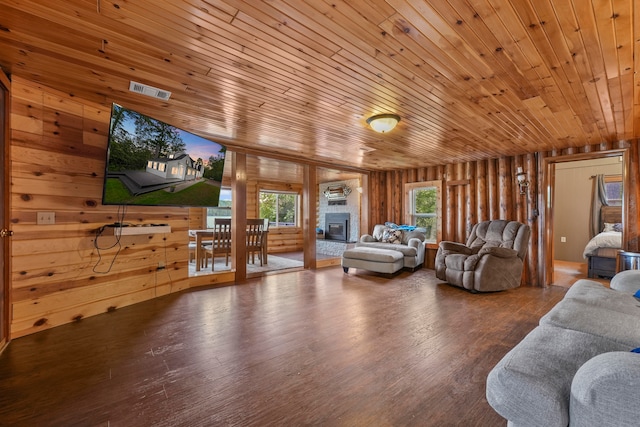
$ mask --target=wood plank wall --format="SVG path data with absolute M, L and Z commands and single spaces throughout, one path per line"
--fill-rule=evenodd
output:
M 11 289 L 12 311 L 11 337 L 14 338 L 187 288 L 193 284 L 187 276 L 189 211 L 185 208 L 128 208 L 124 221 L 132 223 L 169 223 L 172 233 L 124 237 L 120 241 L 121 246 L 98 251 L 94 246 L 97 228 L 118 220 L 118 206 L 102 206 L 101 199 L 106 145 L 110 112 L 109 107 L 93 104 L 19 78 L 14 78 L 12 83 L 11 110 L 11 227 L 14 232 L 11 242 Z M 36 214 L 42 211 L 55 211 L 55 225 L 36 225 Z M 97 241 L 102 248 L 116 244 L 115 237 L 102 236 Z M 165 270 L 158 270 L 159 263 L 165 263 Z
M 639 227 L 638 202 L 640 198 L 639 182 L 640 177 L 638 141 L 602 144 L 573 149 L 472 162 L 413 169 L 371 173 L 369 198 L 370 214 L 369 219 L 371 224 L 382 223 L 389 221 L 400 223 L 404 221 L 403 187 L 405 183 L 439 180 L 443 181 L 443 209 L 442 240 L 465 241 L 473 224 L 487 219 L 511 219 L 528 223 L 532 228 L 532 237 L 528 251 L 523 285 L 544 286 L 543 278 L 539 277 L 540 247 L 543 243 L 543 218 L 532 215 L 535 208 L 543 212 L 542 199 L 543 172 L 539 166 L 543 159 L 624 148 L 629 148 L 629 181 L 628 198 L 629 208 L 627 245 L 629 250 L 637 251 L 639 247 L 638 234 Z M 526 196 L 520 195 L 515 176 L 518 166 L 528 173 L 530 189 Z

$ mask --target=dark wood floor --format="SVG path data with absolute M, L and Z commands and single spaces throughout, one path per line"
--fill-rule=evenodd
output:
M 499 359 L 534 327 L 538 321 L 566 292 L 565 287 L 523 288 L 490 294 L 471 294 L 438 282 L 432 271 L 425 269 L 388 279 L 361 271 L 345 275 L 339 266 L 313 272 L 301 271 L 263 277 L 242 285 L 194 290 L 161 298 L 14 340 L 0 357 L 0 424 L 16 426 L 271 426 L 317 425 L 332 426 L 497 426 L 506 424 L 485 401 L 486 375 Z

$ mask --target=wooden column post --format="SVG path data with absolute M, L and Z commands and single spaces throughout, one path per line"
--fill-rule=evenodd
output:
M 247 206 L 246 200 L 247 196 L 247 182 L 246 159 L 246 154 L 233 152 L 232 165 L 232 189 L 233 193 L 232 202 L 232 245 L 231 249 L 232 269 L 235 265 L 235 277 L 236 283 L 245 281 L 247 276 L 246 232 Z
M 304 269 L 316 269 L 316 230 L 317 216 L 316 205 L 318 198 L 317 169 L 315 165 L 305 165 L 303 173 L 304 177 L 303 189 L 302 214 L 304 265 Z

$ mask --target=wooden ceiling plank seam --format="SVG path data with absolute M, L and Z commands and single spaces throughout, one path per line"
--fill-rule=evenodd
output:
M 624 13 L 614 11 L 612 2 L 608 11 L 604 9 L 596 15 L 595 21 L 603 59 L 608 86 L 615 126 L 615 135 L 622 137 L 625 128 L 624 119 L 624 114 L 620 114 L 620 112 L 616 105 L 624 106 L 619 77 L 621 73 L 619 57 L 620 47 L 616 39 L 616 22 L 622 26 Z
M 264 57 L 264 51 L 261 55 L 258 51 L 254 56 L 255 57 Z M 243 53 L 246 53 L 250 50 L 246 49 L 242 49 Z M 229 54 L 231 55 L 238 52 L 229 51 Z M 207 32 L 207 30 L 203 28 L 202 30 L 201 28 L 201 32 Z M 304 67 L 305 66 L 298 67 L 300 68 L 301 72 Z M 241 46 L 241 44 L 237 42 L 233 42 L 240 46 Z M 213 40 L 214 38 L 212 37 L 208 40 Z M 273 64 L 277 66 L 281 64 Z M 246 58 L 249 58 L 248 54 Z M 253 61 L 249 63 L 253 64 Z M 140 25 L 137 26 L 140 27 Z M 154 21 L 149 21 L 152 22 Z M 217 46 L 220 47 L 222 46 Z
M 485 77 L 480 74 L 469 73 L 469 70 L 475 69 L 477 64 L 482 64 L 484 63 L 479 56 L 469 50 L 467 45 L 456 37 L 457 42 L 450 41 L 448 34 L 452 33 L 447 25 L 442 24 L 440 28 L 436 30 L 417 12 L 404 7 L 400 10 L 404 14 L 413 14 L 420 18 L 415 18 L 412 27 L 417 30 L 417 35 L 410 31 L 406 36 L 415 39 L 418 44 L 432 43 L 432 39 L 447 40 L 446 44 L 439 44 L 439 53 L 446 52 L 448 57 L 453 59 L 454 63 L 458 64 L 460 70 L 453 70 L 453 74 L 446 73 L 441 69 L 436 70 L 450 80 L 455 88 L 456 85 L 453 76 L 455 75 L 465 83 L 464 88 L 460 88 L 461 91 L 475 93 L 478 87 L 484 88 L 487 93 L 497 94 L 498 93 L 514 93 L 514 98 L 519 99 L 515 92 L 505 91 L 505 87 L 500 88 L 495 84 L 496 78 L 490 73 Z M 432 75 L 438 79 L 440 84 L 445 84 L 436 74 Z M 432 49 L 428 46 L 421 51 L 428 52 Z M 417 38 L 421 35 L 427 38 L 422 39 Z M 415 19 L 421 19 L 418 25 Z M 473 77 L 478 79 L 474 82 Z M 472 85 L 476 83 L 475 87 Z
M 580 31 L 579 33 L 584 47 L 584 53 L 589 65 L 588 69 L 592 79 L 586 81 L 582 81 L 583 85 L 594 84 L 598 95 L 599 102 L 597 102 L 602 112 L 606 126 L 605 140 L 609 140 L 610 136 L 615 134 L 615 122 L 611 108 L 610 96 L 606 82 L 606 74 L 601 47 L 598 38 L 596 10 L 595 12 L 592 4 L 587 4 L 580 0 L 572 0 L 573 5 Z
M 585 46 L 581 34 L 582 29 L 575 11 L 572 4 L 560 1 L 553 5 L 553 11 L 559 23 L 565 38 L 567 47 L 571 48 L 572 56 L 571 63 L 575 69 L 578 77 L 575 84 L 580 86 L 579 91 L 585 95 L 587 101 L 583 104 L 589 106 L 592 116 L 583 122 L 583 126 L 587 126 L 591 123 L 595 123 L 597 127 L 600 140 L 605 140 L 608 133 L 605 123 L 605 118 L 604 113 L 599 103 L 598 95 L 593 86 L 584 83 L 594 79 L 593 75 L 590 71 L 589 60 L 585 52 Z
M 566 86 L 566 82 L 573 80 L 570 75 L 571 68 L 567 69 L 566 65 L 567 61 L 560 58 L 558 54 L 558 49 L 566 44 L 563 38 L 549 36 L 549 23 L 544 25 L 544 31 L 540 30 L 542 26 L 529 19 L 525 22 L 514 6 L 510 7 L 502 7 L 501 11 L 505 16 L 501 20 L 508 29 L 509 34 L 514 34 L 515 42 L 527 58 L 539 77 L 541 84 L 540 91 L 550 107 L 553 111 L 560 111 L 559 104 L 566 105 L 566 100 L 571 101 L 568 106 L 578 113 L 584 115 L 585 109 L 578 100 L 576 93 L 571 85 Z M 559 89 L 558 93 L 549 90 L 550 85 L 546 83 L 547 78 L 552 79 Z M 518 3 L 520 12 L 526 7 L 526 3 Z M 489 0 L 493 7 L 497 8 L 495 0 Z M 550 58 L 553 62 L 546 60 L 542 58 Z M 547 3 L 538 1 L 538 5 Z M 566 57 L 571 58 L 567 51 Z M 538 50 L 541 45 L 543 50 Z
M 457 128 L 463 128 L 464 124 L 461 122 L 450 122 L 455 119 L 451 117 L 447 110 L 443 110 L 441 113 L 439 109 L 435 108 L 429 111 L 431 111 L 438 114 L 442 118 L 436 123 L 444 125 L 449 122 L 449 127 L 454 129 Z M 461 108 L 462 104 L 460 103 L 455 104 L 455 109 Z M 348 58 L 352 61 L 356 61 L 360 58 L 353 56 L 355 57 Z M 442 128 L 443 135 L 448 129 L 446 128 Z M 471 117 L 471 113 L 466 113 L 465 116 Z M 418 120 L 414 120 L 414 124 L 419 124 Z M 500 123 L 496 122 L 494 123 L 496 126 L 500 126 Z M 407 115 L 410 115 L 411 113 L 405 109 Z M 426 124 L 426 127 L 429 128 L 429 124 Z M 484 126 L 477 126 L 480 127 L 486 127 Z M 446 106 L 446 103 L 442 104 Z M 472 110 L 466 110 L 470 112 Z M 425 126 L 425 124 L 422 125 Z
M 552 5 L 548 15 L 555 17 L 559 24 L 564 38 L 564 44 L 571 55 L 570 59 L 563 60 L 567 70 L 571 72 L 569 82 L 578 98 L 578 104 L 574 105 L 574 108 L 582 119 L 582 127 L 589 130 L 595 123 L 599 135 L 604 139 L 607 133 L 606 128 L 601 125 L 604 123 L 604 117 L 600 108 L 595 106 L 599 103 L 597 96 L 594 98 L 589 96 L 589 91 L 585 90 L 584 81 L 593 78 L 584 74 L 586 57 L 582 53 L 584 50 L 583 41 L 580 35 L 581 28 L 573 6 L 570 2 L 558 1 Z M 562 43 L 559 39 L 556 43 L 561 47 Z M 541 13 L 539 9 L 536 13 Z
M 514 110 L 518 110 L 523 108 L 513 105 L 516 103 L 521 104 L 520 98 L 516 97 L 508 97 L 501 96 L 501 99 L 512 99 L 507 102 L 500 102 L 500 105 L 507 106 Z M 527 122 L 523 123 L 517 123 L 518 126 L 525 125 L 528 123 L 534 127 L 540 128 L 540 123 L 535 121 L 535 120 L 527 115 L 521 115 L 520 117 L 526 118 Z M 491 98 L 497 99 L 496 92 L 500 93 L 498 87 L 492 87 L 491 90 L 487 90 L 488 93 L 492 93 L 494 96 Z M 486 79 L 478 84 L 482 87 L 485 82 L 491 85 L 491 81 Z M 415 38 L 415 34 L 414 36 L 411 32 L 406 36 Z M 473 90 L 473 86 L 465 89 L 468 90 Z M 473 82 L 464 82 L 469 84 L 471 86 Z M 446 88 L 442 88 L 443 92 L 447 90 Z M 485 112 L 491 111 L 490 109 Z M 461 96 L 467 96 L 466 94 Z
M 536 123 L 540 123 L 536 120 L 531 120 L 530 118 L 530 123 L 534 126 L 538 126 L 540 125 Z M 512 110 L 517 110 L 518 107 L 513 106 Z M 544 93 L 541 89 L 541 95 L 544 95 Z M 497 26 L 492 26 L 490 27 L 494 28 Z M 532 67 L 534 67 L 529 64 L 527 65 Z
M 180 0 L 180 3 L 187 3 L 195 10 L 192 10 L 198 14 L 202 13 L 230 23 L 237 13 L 238 9 L 228 1 L 221 1 L 193 0 L 186 1 Z
M 446 0 L 438 3 L 437 11 L 450 23 L 460 22 L 458 31 L 463 40 L 477 52 L 482 52 L 484 61 L 493 61 L 500 66 L 497 74 L 501 80 L 509 83 L 509 89 L 519 94 L 522 100 L 539 94 L 505 53 L 503 48 L 490 30 L 465 0 Z
M 367 0 L 338 0 L 341 4 L 354 10 L 354 12 L 363 17 L 367 21 L 376 26 L 397 12 L 392 7 L 384 2 L 377 2 L 373 3 Z
M 228 3 L 231 4 L 253 20 L 252 25 L 258 27 L 257 22 L 267 26 L 286 36 L 281 40 L 285 43 L 289 43 L 289 40 L 294 40 L 301 45 L 306 47 L 310 47 L 312 51 L 322 56 L 328 57 L 342 48 L 340 46 L 332 42 L 316 31 L 309 33 L 313 30 L 302 25 L 282 12 L 273 5 L 266 2 L 259 3 L 246 2 L 239 0 L 224 0 Z
M 389 4 L 392 4 L 397 11 L 399 15 L 412 24 L 420 33 L 425 39 L 438 48 L 431 52 L 432 56 L 438 56 L 439 49 L 450 53 L 455 51 L 458 56 L 455 62 L 461 64 L 462 68 L 469 70 L 466 74 L 477 79 L 490 79 L 493 75 L 493 71 L 483 59 L 479 52 L 473 50 L 465 49 L 468 47 L 444 18 L 437 14 L 435 10 L 426 2 L 420 3 L 410 3 L 400 0 L 388 0 Z
M 552 64 L 547 65 L 552 68 L 551 73 L 553 83 L 548 86 L 552 88 L 557 87 L 561 88 L 560 92 L 574 113 L 580 117 L 584 124 L 593 123 L 592 114 L 587 114 L 589 110 L 583 105 L 587 101 L 584 89 L 572 64 L 566 41 L 561 31 L 555 31 L 556 27 L 560 30 L 561 26 L 547 1 L 537 1 L 535 11 L 531 3 L 519 2 L 512 6 L 515 14 L 522 27 L 528 32 L 528 37 L 536 47 L 541 45 L 547 47 L 545 51 L 540 53 L 541 58 L 551 55 L 560 66 L 560 71 Z
M 620 76 L 618 91 L 621 97 L 621 104 L 620 109 L 623 117 L 622 138 L 627 139 L 632 135 L 633 123 L 633 116 L 631 112 L 633 111 L 633 91 L 625 91 L 624 88 L 628 87 L 628 80 L 627 76 L 633 76 L 633 56 L 634 52 L 633 29 L 633 11 L 631 2 L 620 0 L 613 0 L 613 12 L 616 17 L 613 21 L 614 33 L 618 68 L 618 72 Z
M 507 26 L 505 21 L 509 21 L 509 16 L 503 18 L 499 12 L 509 13 L 510 8 L 502 8 L 496 9 L 495 5 L 489 3 L 485 0 L 466 0 L 470 6 L 491 30 L 499 44 L 513 61 L 515 65 L 525 77 L 528 70 L 534 70 L 538 78 L 536 79 L 527 79 L 537 90 L 544 97 L 544 85 L 543 80 L 546 75 L 550 75 L 550 71 L 537 53 L 526 55 L 524 51 L 533 52 L 533 45 L 525 32 L 518 32 L 518 27 L 514 26 Z M 547 100 L 547 103 L 553 111 L 561 105 L 554 100 Z M 512 13 L 511 18 L 517 18 Z M 531 61 L 535 59 L 535 63 Z
M 236 22 L 237 22 L 237 21 L 236 20 Z
M 470 101 L 481 96 L 477 95 L 468 95 L 470 91 L 473 93 L 479 88 L 483 89 L 489 94 L 494 95 L 501 94 L 501 90 L 493 84 L 492 80 L 483 78 L 479 81 L 474 81 L 463 78 L 464 85 L 454 85 L 454 76 L 459 78 L 462 73 L 451 71 L 445 65 L 439 66 L 434 66 L 433 63 L 440 63 L 437 59 L 433 61 L 430 58 L 425 61 L 436 70 L 433 74 L 443 93 L 449 93 L 453 90 L 461 96 L 468 97 Z M 416 46 L 420 46 L 430 41 L 422 38 L 422 35 L 418 32 L 414 32 L 410 31 L 406 33 L 398 34 L 411 40 Z M 436 76 L 443 76 L 450 81 L 449 85 Z M 512 98 L 518 102 L 520 101 L 516 96 L 510 97 L 507 98 Z M 405 42 L 404 44 L 411 48 L 415 46 Z M 381 27 L 390 32 L 386 26 Z M 389 20 L 388 24 L 393 25 Z M 437 83 L 434 87 L 438 87 Z M 508 96 L 511 92 L 507 92 Z M 509 105 L 513 105 L 512 101 Z
M 517 100 L 520 101 L 520 99 Z M 539 125 L 538 124 L 538 126 L 539 126 Z

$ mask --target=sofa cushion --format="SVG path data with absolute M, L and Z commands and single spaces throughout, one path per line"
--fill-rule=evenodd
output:
M 609 306 L 592 304 L 569 298 L 561 301 L 540 319 L 540 324 L 552 325 L 561 328 L 574 330 L 600 337 L 605 337 L 609 340 L 624 344 L 628 350 L 640 346 L 640 316 L 627 313 L 622 310 L 623 305 L 618 305 L 618 310 L 612 308 L 615 304 Z
M 608 288 L 597 282 L 583 279 L 579 280 L 570 287 L 564 298 L 565 300 L 569 299 L 587 304 L 612 310 L 640 317 L 640 301 L 627 293 L 618 291 Z
M 605 338 L 583 332 L 551 326 L 543 324 L 537 327 L 510 351 L 503 358 L 488 375 L 486 394 L 489 404 L 513 425 L 524 426 L 559 426 L 566 427 L 569 423 L 569 403 L 571 384 L 576 371 L 587 361 L 593 357 L 604 352 L 629 350 L 627 346 Z
M 356 247 L 369 247 L 383 249 L 388 249 L 400 252 L 405 256 L 409 256 L 413 257 L 417 256 L 417 250 L 415 247 L 411 247 L 404 245 L 400 245 L 388 243 L 378 242 L 361 242 L 356 243 Z

